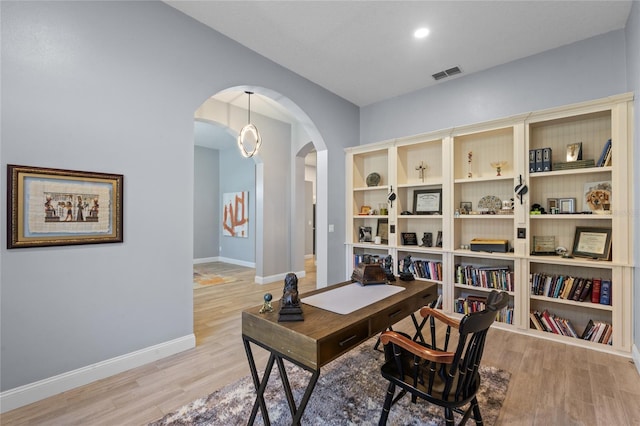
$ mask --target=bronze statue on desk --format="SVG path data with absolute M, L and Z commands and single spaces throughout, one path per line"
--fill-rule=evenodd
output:
M 295 321 L 302 321 L 304 320 L 298 292 L 298 277 L 293 273 L 288 273 L 285 278 L 285 282 L 283 291 L 283 295 L 280 301 L 280 306 L 278 322 Z

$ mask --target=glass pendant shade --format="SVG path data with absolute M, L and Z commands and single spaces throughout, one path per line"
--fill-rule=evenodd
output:
M 253 92 L 244 92 L 249 95 L 248 108 L 248 124 L 243 127 L 240 132 L 237 140 L 238 146 L 243 157 L 249 158 L 255 155 L 260 149 L 262 141 L 260 133 L 255 125 L 251 124 L 250 115 L 250 97 Z

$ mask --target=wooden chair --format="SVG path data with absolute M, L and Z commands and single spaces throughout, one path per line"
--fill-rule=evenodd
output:
M 379 339 L 385 346 L 385 362 L 381 368 L 382 376 L 390 382 L 388 388 L 379 424 L 385 425 L 392 405 L 409 392 L 414 404 L 420 398 L 444 408 L 446 422 L 447 426 L 454 425 L 454 411 L 463 415 L 460 425 L 465 424 L 472 413 L 477 425 L 483 424 L 476 396 L 480 383 L 479 367 L 483 353 L 487 331 L 495 319 L 498 312 L 508 305 L 508 293 L 493 290 L 488 296 L 485 310 L 468 314 L 459 320 L 448 317 L 440 311 L 427 307 L 421 308 L 420 313 L 424 318 L 430 317 L 431 344 L 414 341 L 406 334 L 393 331 L 384 331 Z M 436 338 L 436 319 L 444 323 L 446 327 L 443 347 L 438 348 Z M 452 329 L 457 329 L 459 333 L 458 342 L 455 351 L 447 351 Z M 401 389 L 398 395 L 394 398 L 397 386 Z M 468 403 L 468 409 L 463 409 Z

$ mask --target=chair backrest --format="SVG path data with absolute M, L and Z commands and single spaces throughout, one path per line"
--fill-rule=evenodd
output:
M 485 310 L 465 315 L 460 322 L 459 331 L 459 339 L 453 362 L 448 369 L 448 380 L 446 380 L 443 397 L 448 400 L 450 394 L 454 394 L 456 400 L 464 398 L 475 392 L 478 385 L 477 381 L 478 371 L 483 354 L 487 331 L 496 318 L 498 312 L 507 306 L 509 297 L 507 293 L 493 290 L 487 298 Z

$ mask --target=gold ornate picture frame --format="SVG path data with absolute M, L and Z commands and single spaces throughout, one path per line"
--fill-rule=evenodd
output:
M 25 166 L 13 165 L 9 164 L 7 170 L 7 249 L 34 247 L 123 242 L 123 175 Z

